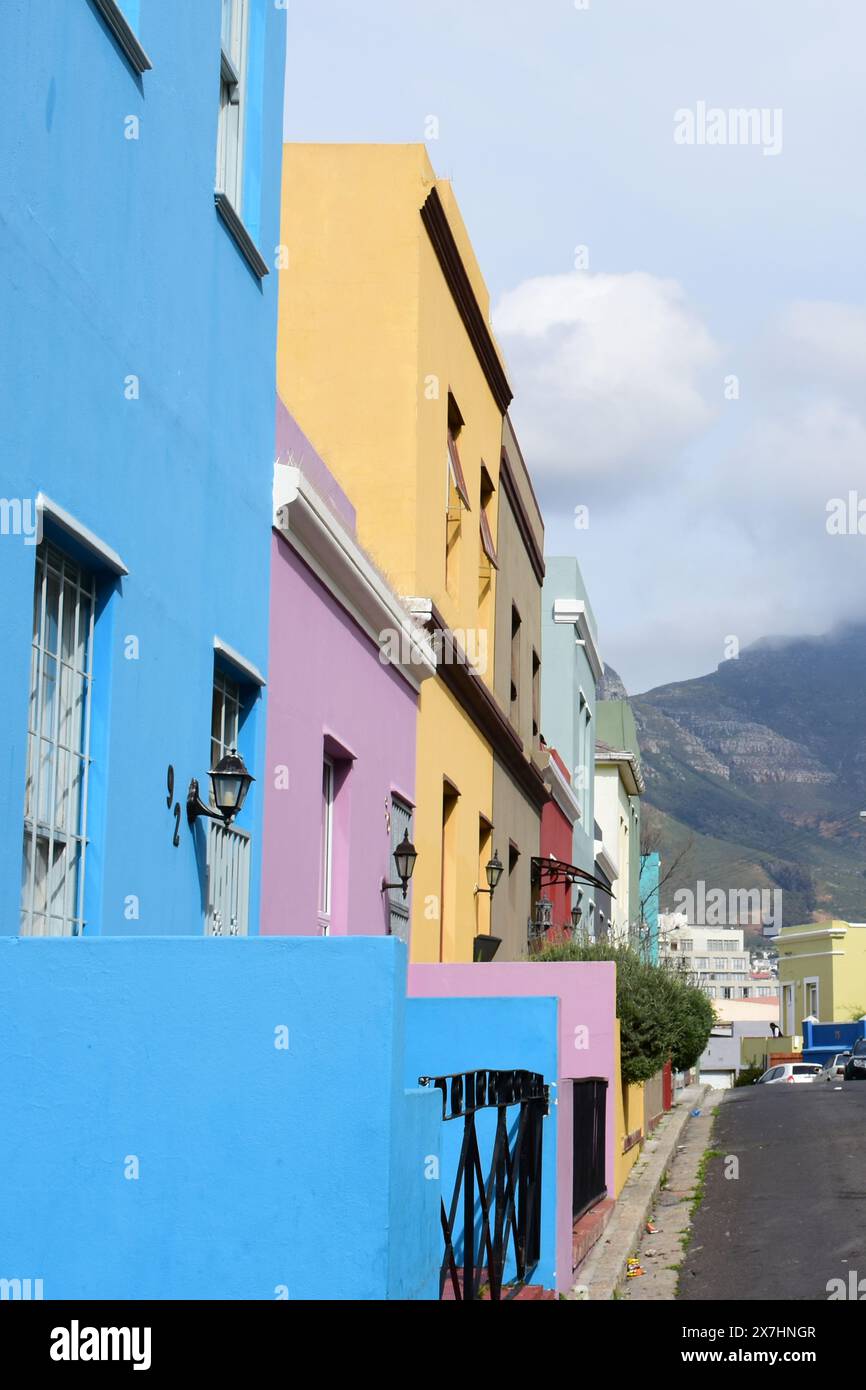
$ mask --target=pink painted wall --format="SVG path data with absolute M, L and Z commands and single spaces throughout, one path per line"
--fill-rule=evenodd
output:
M 319 902 L 323 757 L 326 752 L 343 759 L 335 797 L 333 895 L 330 934 L 384 934 L 388 928 L 387 896 L 380 892 L 382 878 L 394 879 L 386 812 L 392 792 L 413 804 L 417 702 L 415 690 L 392 668 L 379 662 L 378 649 L 334 599 L 285 539 L 272 534 L 266 762 L 261 910 L 261 934 L 320 935 Z M 278 419 L 278 441 L 291 437 L 293 457 L 326 497 L 326 467 L 289 417 Z M 276 787 L 275 769 L 288 768 L 288 788 Z M 353 513 L 341 507 L 343 523 L 351 530 Z
M 613 962 L 492 963 L 413 965 L 409 966 L 408 989 L 409 997 L 515 997 L 556 996 L 559 1000 L 559 1074 L 550 1095 L 558 1105 L 557 1186 L 557 1289 L 562 1292 L 571 1286 L 572 1258 L 572 1182 L 573 1112 L 571 1079 L 600 1076 L 608 1080 L 606 1115 L 606 1183 L 610 1197 L 614 1195 L 616 1087 L 614 1052 L 616 995 L 616 968 Z

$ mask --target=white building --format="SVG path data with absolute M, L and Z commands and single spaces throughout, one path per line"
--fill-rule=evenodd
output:
M 744 932 L 742 928 L 692 926 L 683 913 L 659 914 L 659 946 L 660 960 L 676 964 L 689 971 L 711 999 L 718 1001 L 769 998 L 776 995 L 777 991 L 771 980 L 753 981 L 749 953 L 744 944 Z

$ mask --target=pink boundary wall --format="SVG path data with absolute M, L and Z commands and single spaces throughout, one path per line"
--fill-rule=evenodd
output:
M 408 990 L 409 997 L 517 997 L 554 996 L 559 999 L 558 1077 L 552 1083 L 550 1100 L 558 1106 L 557 1185 L 557 1291 L 566 1291 L 572 1285 L 572 1188 L 573 1100 L 572 1087 L 561 1082 L 590 1077 L 602 1077 L 608 1080 L 606 1115 L 606 1183 L 610 1197 L 614 1194 L 616 1090 L 615 1059 L 616 969 L 614 962 L 493 963 L 409 965 Z M 587 1046 L 578 1046 L 586 1037 Z

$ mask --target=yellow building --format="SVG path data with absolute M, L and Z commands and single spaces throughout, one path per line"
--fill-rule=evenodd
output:
M 779 953 L 780 1025 L 783 1035 L 801 1035 L 804 1018 L 814 1017 L 823 1022 L 841 1022 L 850 1021 L 866 1013 L 866 925 L 834 920 L 783 928 L 774 943 Z
M 284 151 L 281 230 L 288 266 L 280 274 L 278 391 L 323 456 L 357 509 L 358 538 L 433 636 L 438 658 L 437 676 L 422 686 L 418 726 L 414 841 L 419 854 L 413 881 L 411 955 L 418 962 L 472 961 L 478 936 L 490 935 L 490 904 L 485 869 L 495 853 L 508 871 L 510 838 L 505 827 L 493 826 L 494 755 L 526 780 L 540 775 L 524 770 L 528 758 L 493 692 L 497 568 L 496 545 L 503 423 L 512 394 L 489 324 L 489 297 L 450 186 L 436 177 L 423 146 L 287 145 Z

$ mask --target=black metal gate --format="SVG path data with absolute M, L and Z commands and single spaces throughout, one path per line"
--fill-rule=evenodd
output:
M 601 1077 L 573 1081 L 573 1221 L 577 1219 L 607 1195 L 605 1179 L 605 1137 L 607 1081 Z
M 464 1119 L 463 1140 L 450 1205 L 440 1204 L 445 1253 L 440 1273 L 440 1299 L 449 1280 L 456 1301 L 478 1300 L 485 1286 L 492 1301 L 500 1301 L 509 1251 L 514 1259 L 517 1280 L 523 1281 L 540 1259 L 543 1120 L 548 1111 L 549 1092 L 542 1075 L 525 1071 L 480 1071 L 420 1078 L 420 1085 L 437 1087 L 443 1095 L 443 1121 Z M 490 1160 L 485 1174 L 474 1120 L 477 1111 L 494 1108 L 498 1111 Z M 509 1134 L 508 1109 L 517 1105 L 519 1109 Z M 462 1240 L 454 1235 L 461 1228 Z

